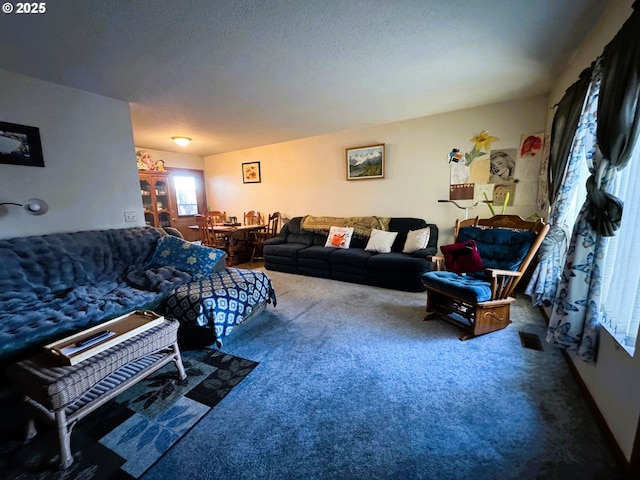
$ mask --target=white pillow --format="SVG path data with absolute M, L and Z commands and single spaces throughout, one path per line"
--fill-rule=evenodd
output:
M 372 229 L 370 237 L 367 244 L 365 248 L 366 251 L 371 251 L 381 253 L 387 253 L 391 252 L 391 248 L 399 232 L 391 232 L 374 229 Z
M 325 245 L 325 247 L 349 248 L 350 242 L 353 234 L 354 228 L 352 227 L 343 227 L 331 226 Z
M 426 248 L 428 244 L 430 237 L 430 230 L 429 226 L 419 230 L 413 231 L 408 232 L 406 241 L 404 247 L 402 251 L 404 253 L 412 253 L 418 250 Z

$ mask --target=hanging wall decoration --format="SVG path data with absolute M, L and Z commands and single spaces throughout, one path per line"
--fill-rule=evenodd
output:
M 261 183 L 261 177 L 260 162 L 247 162 L 242 164 L 243 183 Z
M 480 133 L 469 140 L 474 143 L 472 150 L 468 152 L 463 152 L 457 148 L 453 148 L 449 154 L 450 174 L 450 199 L 467 199 L 471 200 L 482 201 L 483 194 L 492 194 L 494 187 L 486 187 L 489 183 L 490 161 L 489 153 L 491 148 L 491 143 L 498 140 L 498 138 L 490 135 L 487 130 Z
M 4 122 L 0 122 L 0 163 L 27 166 L 31 166 L 44 167 L 43 155 L 39 129 L 35 127 L 28 126 Z
M 347 180 L 355 180 L 384 178 L 385 174 L 385 144 L 378 144 L 369 146 L 350 148 L 346 148 L 346 162 Z

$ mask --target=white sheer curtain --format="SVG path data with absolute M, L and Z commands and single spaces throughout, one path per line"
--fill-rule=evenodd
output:
M 604 261 L 600 309 L 602 325 L 613 335 L 623 348 L 633 356 L 640 324 L 640 249 L 638 245 L 640 237 L 640 171 L 640 141 L 636 141 L 632 159 L 628 167 L 619 173 L 613 193 L 625 202 L 621 226 L 616 235 L 609 240 Z

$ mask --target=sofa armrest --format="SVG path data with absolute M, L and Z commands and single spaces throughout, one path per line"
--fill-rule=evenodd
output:
M 411 254 L 415 257 L 420 258 L 424 258 L 431 261 L 430 257 L 437 255 L 437 249 L 432 247 L 428 247 L 426 248 L 417 250 Z
M 287 237 L 282 235 L 278 236 L 269 238 L 264 241 L 264 245 L 276 245 L 283 244 L 287 243 Z

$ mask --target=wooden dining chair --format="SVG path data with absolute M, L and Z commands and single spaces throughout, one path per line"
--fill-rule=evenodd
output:
M 206 212 L 206 217 L 209 217 L 211 223 L 216 224 L 223 224 L 227 222 L 227 219 L 226 212 L 222 211 L 210 211 Z
M 214 246 L 213 233 L 210 227 L 207 215 L 195 215 L 195 220 L 197 225 L 201 243 L 202 245 L 212 247 Z
M 252 263 L 256 258 L 263 259 L 263 250 L 264 242 L 269 238 L 277 236 L 279 224 L 281 216 L 280 212 L 275 212 L 269 215 L 267 224 L 264 230 L 257 231 L 252 233 L 253 247 L 251 259 Z
M 262 216 L 260 212 L 256 210 L 251 210 L 253 211 L 245 212 L 244 215 L 244 225 L 259 225 L 263 224 L 264 221 Z
M 222 233 L 216 233 L 212 227 L 217 223 L 224 223 L 223 221 L 219 221 L 221 217 L 215 214 L 212 215 L 208 212 L 203 215 L 196 215 L 195 217 L 202 245 L 220 249 L 226 251 L 228 254 L 228 246 L 229 242 L 227 234 Z

